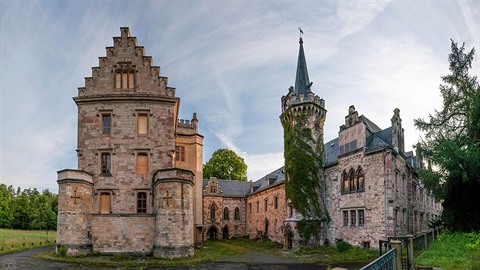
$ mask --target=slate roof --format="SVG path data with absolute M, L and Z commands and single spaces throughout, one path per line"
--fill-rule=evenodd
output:
M 283 183 L 285 179 L 284 166 L 283 166 L 278 169 L 270 173 L 265 176 L 254 182 L 253 183 L 253 193 L 250 194 L 253 194 L 259 192 L 267 188 L 268 187 L 276 185 Z M 270 179 L 269 180 L 269 185 L 267 186 L 266 178 Z
M 250 189 L 250 182 L 235 180 L 225 180 L 217 179 L 219 185 L 222 192 L 224 196 L 233 197 L 243 197 L 247 195 Z M 208 184 L 209 180 L 204 180 L 202 190 L 205 190 Z
M 366 145 L 364 151 L 366 153 L 370 153 L 378 151 L 383 149 L 387 147 L 391 147 L 392 145 L 392 129 L 390 126 L 389 128 L 382 130 L 367 137 Z
M 339 148 L 338 138 L 336 138 L 324 144 L 324 166 L 329 166 L 334 164 L 338 162 Z

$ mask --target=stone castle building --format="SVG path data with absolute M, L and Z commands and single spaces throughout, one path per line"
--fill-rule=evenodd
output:
M 385 129 L 379 127 L 365 116 L 359 115 L 353 105 L 348 108 L 344 124 L 340 126 L 338 137 L 324 144 L 323 149 L 323 167 L 320 171 L 323 176 L 323 191 L 320 195 L 325 214 L 329 218 L 318 222 L 324 222 L 320 244 L 327 240 L 331 243 L 341 240 L 347 241 L 356 246 L 369 247 L 378 247 L 378 241 L 388 237 L 419 233 L 428 228 L 428 221 L 438 216 L 441 211 L 441 205 L 432 198 L 420 183 L 416 170 L 424 165 L 422 160 L 414 156 L 413 151 L 405 152 L 403 127 L 399 109 L 395 109 L 391 121 L 391 126 Z M 282 167 L 256 181 L 248 183 L 213 179 L 204 181 L 204 217 L 215 217 L 211 223 L 205 222 L 204 239 L 229 238 L 241 234 L 245 223 L 245 234 L 251 238 L 266 237 L 283 244 L 287 248 L 299 248 L 301 241 L 296 226 L 303 217 L 292 205 L 285 192 L 285 167 Z M 312 84 L 309 80 L 302 41 L 301 38 L 295 85 L 282 100 L 282 119 L 296 115 L 303 115 L 307 118 L 306 127 L 311 129 L 318 143 L 323 143 L 323 125 L 326 113 L 325 101 L 311 91 Z M 240 220 L 232 223 L 230 219 L 232 209 L 245 209 L 245 213 L 240 213 Z M 229 232 L 235 227 L 235 235 L 219 232 Z M 213 204 L 212 196 L 216 196 Z
M 80 88 L 74 100 L 78 108 L 78 170 L 69 169 L 58 171 L 59 198 L 58 203 L 57 250 L 63 246 L 70 255 L 86 253 L 93 250 L 105 253 L 125 252 L 151 254 L 155 256 L 169 258 L 193 255 L 195 244 L 200 245 L 204 239 L 223 239 L 242 236 L 265 238 L 281 243 L 287 248 L 297 248 L 302 244 L 296 227 L 302 216 L 292 205 L 285 192 L 286 173 L 284 166 L 253 182 L 215 179 L 203 180 L 202 163 L 203 136 L 198 133 L 198 120 L 194 112 L 191 120 L 178 120 L 180 100 L 175 94 L 175 89 L 167 85 L 168 79 L 160 75 L 160 67 L 153 65 L 152 59 L 130 34 L 128 28 L 121 28 L 121 36 L 113 38 L 114 46 L 106 48 L 106 56 L 99 58 L 99 67 L 92 67 L 92 76 L 85 78 L 85 87 Z M 311 129 L 316 145 L 323 145 L 323 165 L 320 170 L 322 191 L 319 198 L 324 211 L 330 218 L 323 220 L 321 243 L 326 239 L 332 243 L 341 239 L 358 246 L 378 247 L 378 240 L 391 236 L 414 234 L 426 229 L 427 221 L 438 215 L 441 209 L 420 184 L 416 169 L 422 166 L 422 161 L 404 150 L 404 135 L 399 110 L 395 109 L 390 128 L 381 129 L 365 116 L 359 115 L 354 106 L 350 106 L 344 123 L 340 128 L 338 138 L 323 144 L 323 129 L 326 113 L 325 101 L 312 92 L 301 39 L 295 84 L 282 99 L 282 121 L 287 121 L 296 115 L 304 115 L 308 120 L 305 128 Z
M 152 253 L 156 256 L 169 258 L 193 255 L 195 241 L 202 241 L 202 137 L 198 132 L 198 121 L 194 112 L 192 120 L 178 120 L 180 100 L 175 94 L 175 89 L 167 85 L 168 79 L 160 75 L 160 67 L 153 65 L 152 57 L 145 55 L 144 47 L 138 45 L 135 37 L 131 37 L 128 28 L 121 28 L 121 36 L 113 38 L 114 46 L 106 48 L 106 57 L 99 57 L 99 67 L 92 67 L 92 76 L 85 79 L 85 87 L 79 88 L 78 95 L 74 100 L 78 108 L 78 170 L 63 170 L 58 172 L 59 195 L 57 248 L 65 246 L 68 254 L 85 253 L 92 250 L 107 253 L 119 252 Z

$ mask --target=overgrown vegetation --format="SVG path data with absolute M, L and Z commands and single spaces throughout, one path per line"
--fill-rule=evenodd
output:
M 441 234 L 433 244 L 428 249 L 415 259 L 415 265 L 442 267 L 442 270 L 452 270 L 456 269 L 469 270 L 473 270 L 480 269 L 480 233 L 459 233 L 461 232 L 451 233 L 447 232 Z
M 282 118 L 282 123 L 284 130 L 284 146 L 285 168 L 286 176 L 285 187 L 286 197 L 292 201 L 292 206 L 303 214 L 304 220 L 300 221 L 297 228 L 306 245 L 312 236 L 318 239 L 321 230 L 322 210 L 320 201 L 321 179 L 321 170 L 323 163 L 323 143 L 322 138 L 313 138 L 312 131 L 307 125 L 308 118 L 304 115 L 293 116 L 293 121 Z
M 4 229 L 0 229 L 0 254 L 2 254 L 20 250 L 35 248 L 40 246 L 51 245 L 55 244 L 56 235 L 56 231 L 30 231 L 20 230 Z
M 477 197 L 477 192 L 480 188 L 480 87 L 476 76 L 470 74 L 475 50 L 465 51 L 465 44 L 459 46 L 452 39 L 451 44 L 451 52 L 449 56 L 449 74 L 443 77 L 440 91 L 443 98 L 443 108 L 429 115 L 428 120 L 420 119 L 415 119 L 415 126 L 421 131 L 425 132 L 425 137 L 418 145 L 421 154 L 429 163 L 428 169 L 420 171 L 421 179 L 426 187 L 438 201 L 442 201 L 443 210 L 442 219 L 446 227 L 451 230 L 467 232 L 473 230 L 480 231 L 480 201 Z

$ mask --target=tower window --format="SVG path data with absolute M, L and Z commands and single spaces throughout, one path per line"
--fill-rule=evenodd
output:
M 141 175 L 146 176 L 148 173 L 148 155 L 146 154 L 138 154 L 137 156 L 136 165 L 136 169 L 137 175 Z
M 115 88 L 118 89 L 133 89 L 135 84 L 135 78 L 133 69 L 128 71 L 117 71 L 115 74 Z
M 146 192 L 139 192 L 137 195 L 137 213 L 142 214 L 146 214 L 147 212 L 147 196 Z
M 111 114 L 102 114 L 102 134 L 104 134 L 109 135 L 111 131 Z
M 100 198 L 100 213 L 103 214 L 110 214 L 111 212 L 111 197 L 110 193 L 101 193 Z
M 110 176 L 111 174 L 111 155 L 108 153 L 102 153 L 101 158 L 101 175 L 106 176 Z
M 146 113 L 139 113 L 137 116 L 137 134 L 142 135 L 146 135 L 148 132 L 148 114 Z

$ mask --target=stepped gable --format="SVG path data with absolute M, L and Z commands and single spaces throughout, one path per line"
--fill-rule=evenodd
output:
M 168 78 L 160 75 L 160 67 L 153 65 L 153 60 L 151 56 L 146 56 L 144 47 L 137 44 L 137 38 L 130 36 L 130 32 L 128 27 L 120 27 L 121 36 L 117 37 L 113 37 L 113 46 L 106 48 L 106 56 L 99 57 L 99 65 L 96 67 L 92 67 L 92 76 L 85 78 L 85 87 L 78 87 L 78 97 L 74 100 L 80 100 L 84 97 L 91 96 L 111 95 L 126 96 L 135 94 L 137 96 L 141 95 L 152 96 L 175 97 L 175 88 L 167 86 L 168 82 Z

